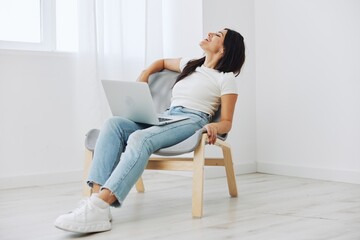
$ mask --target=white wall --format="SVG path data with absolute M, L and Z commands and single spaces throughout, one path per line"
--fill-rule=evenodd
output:
M 241 1 L 229 0 L 217 1 L 219 0 L 203 0 L 203 20 L 204 38 L 208 32 L 212 32 L 220 30 L 226 27 L 237 31 L 243 35 L 246 47 L 246 60 L 238 79 L 238 85 L 239 95 L 235 111 L 233 127 L 230 133 L 227 141 L 231 144 L 233 153 L 233 159 L 238 173 L 256 171 L 256 135 L 255 94 L 256 87 L 255 66 L 255 26 L 254 21 L 255 19 L 254 4 L 253 0 L 245 0 Z
M 315 0 L 311 1 L 295 0 L 256 0 L 255 8 L 256 22 L 256 79 L 257 83 L 256 96 L 258 170 L 264 172 L 360 183 L 360 55 L 360 1 L 354 0 Z
M 245 38 L 247 50 L 247 58 L 242 72 L 239 77 L 239 99 L 237 105 L 234 126 L 228 140 L 232 146 L 235 165 L 252 170 L 256 160 L 259 171 L 359 183 L 360 169 L 360 95 L 360 69 L 360 27 L 359 2 L 355 0 L 333 1 L 317 0 L 313 1 L 261 0 L 251 1 L 223 0 L 225 1 L 205 0 L 202 3 L 203 27 L 202 34 L 225 27 L 232 28 L 242 33 Z M 62 54 L 28 52 L 0 51 L 0 188 L 16 186 L 50 183 L 80 179 L 83 161 L 83 141 L 78 130 L 74 102 L 76 76 L 75 61 L 72 55 Z M 185 17 L 182 26 L 191 26 L 192 19 Z M 157 57 L 152 48 L 148 60 Z
M 42 180 L 46 179 L 53 183 L 66 179 L 67 181 L 81 178 L 75 171 L 79 171 L 83 163 L 79 158 L 82 153 L 81 143 L 74 142 L 74 123 L 73 94 L 75 75 L 73 56 L 66 54 L 58 54 L 17 51 L 0 51 L 0 174 L 0 188 L 15 186 L 25 186 L 30 182 L 34 184 L 43 184 Z

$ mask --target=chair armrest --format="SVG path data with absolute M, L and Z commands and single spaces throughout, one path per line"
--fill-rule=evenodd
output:
M 219 134 L 218 133 L 217 138 L 223 141 L 225 141 L 227 138 L 228 134 L 226 133 L 224 134 Z

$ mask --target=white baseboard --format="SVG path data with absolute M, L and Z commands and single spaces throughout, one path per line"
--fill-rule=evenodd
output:
M 315 179 L 331 181 L 350 183 L 356 184 L 360 184 L 360 171 L 344 170 L 333 169 L 323 168 L 316 168 L 300 166 L 287 165 L 281 164 L 277 164 L 262 162 L 257 162 L 257 172 L 263 173 L 280 175 L 298 177 Z
M 256 163 L 254 162 L 249 162 L 247 163 L 234 163 L 234 170 L 236 175 L 243 174 L 251 173 L 255 173 L 257 171 L 256 168 Z M 205 178 L 209 179 L 212 178 L 225 177 L 226 175 L 225 168 L 223 167 L 211 167 L 209 166 L 205 168 Z
M 0 177 L 0 189 L 20 188 L 37 186 L 41 186 L 54 184 L 58 184 L 81 181 L 82 177 L 82 171 L 74 171 L 70 172 L 61 172 L 45 174 L 39 174 L 19 176 L 7 177 Z

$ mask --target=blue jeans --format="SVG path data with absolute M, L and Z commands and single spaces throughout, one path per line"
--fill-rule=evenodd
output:
M 148 162 L 150 155 L 159 149 L 171 146 L 180 142 L 191 136 L 199 129 L 211 121 L 211 117 L 207 114 L 199 111 L 188 109 L 180 106 L 178 107 L 173 107 L 166 111 L 165 114 L 172 115 L 185 115 L 190 118 L 188 119 L 161 126 L 153 126 L 136 123 L 127 119 L 119 117 L 112 117 L 106 121 L 101 131 L 95 147 L 94 155 L 92 164 L 87 181 L 90 187 L 95 183 L 111 191 L 117 199 L 111 206 L 119 207 L 125 199 L 129 192 L 143 172 Z

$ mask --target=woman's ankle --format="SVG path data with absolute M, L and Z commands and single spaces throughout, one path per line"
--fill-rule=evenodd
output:
M 99 193 L 98 197 L 109 204 L 110 205 L 116 201 L 117 200 L 115 196 L 110 190 L 106 189 L 102 189 Z
M 97 184 L 94 183 L 92 187 L 92 193 L 99 193 L 100 191 L 101 186 Z

